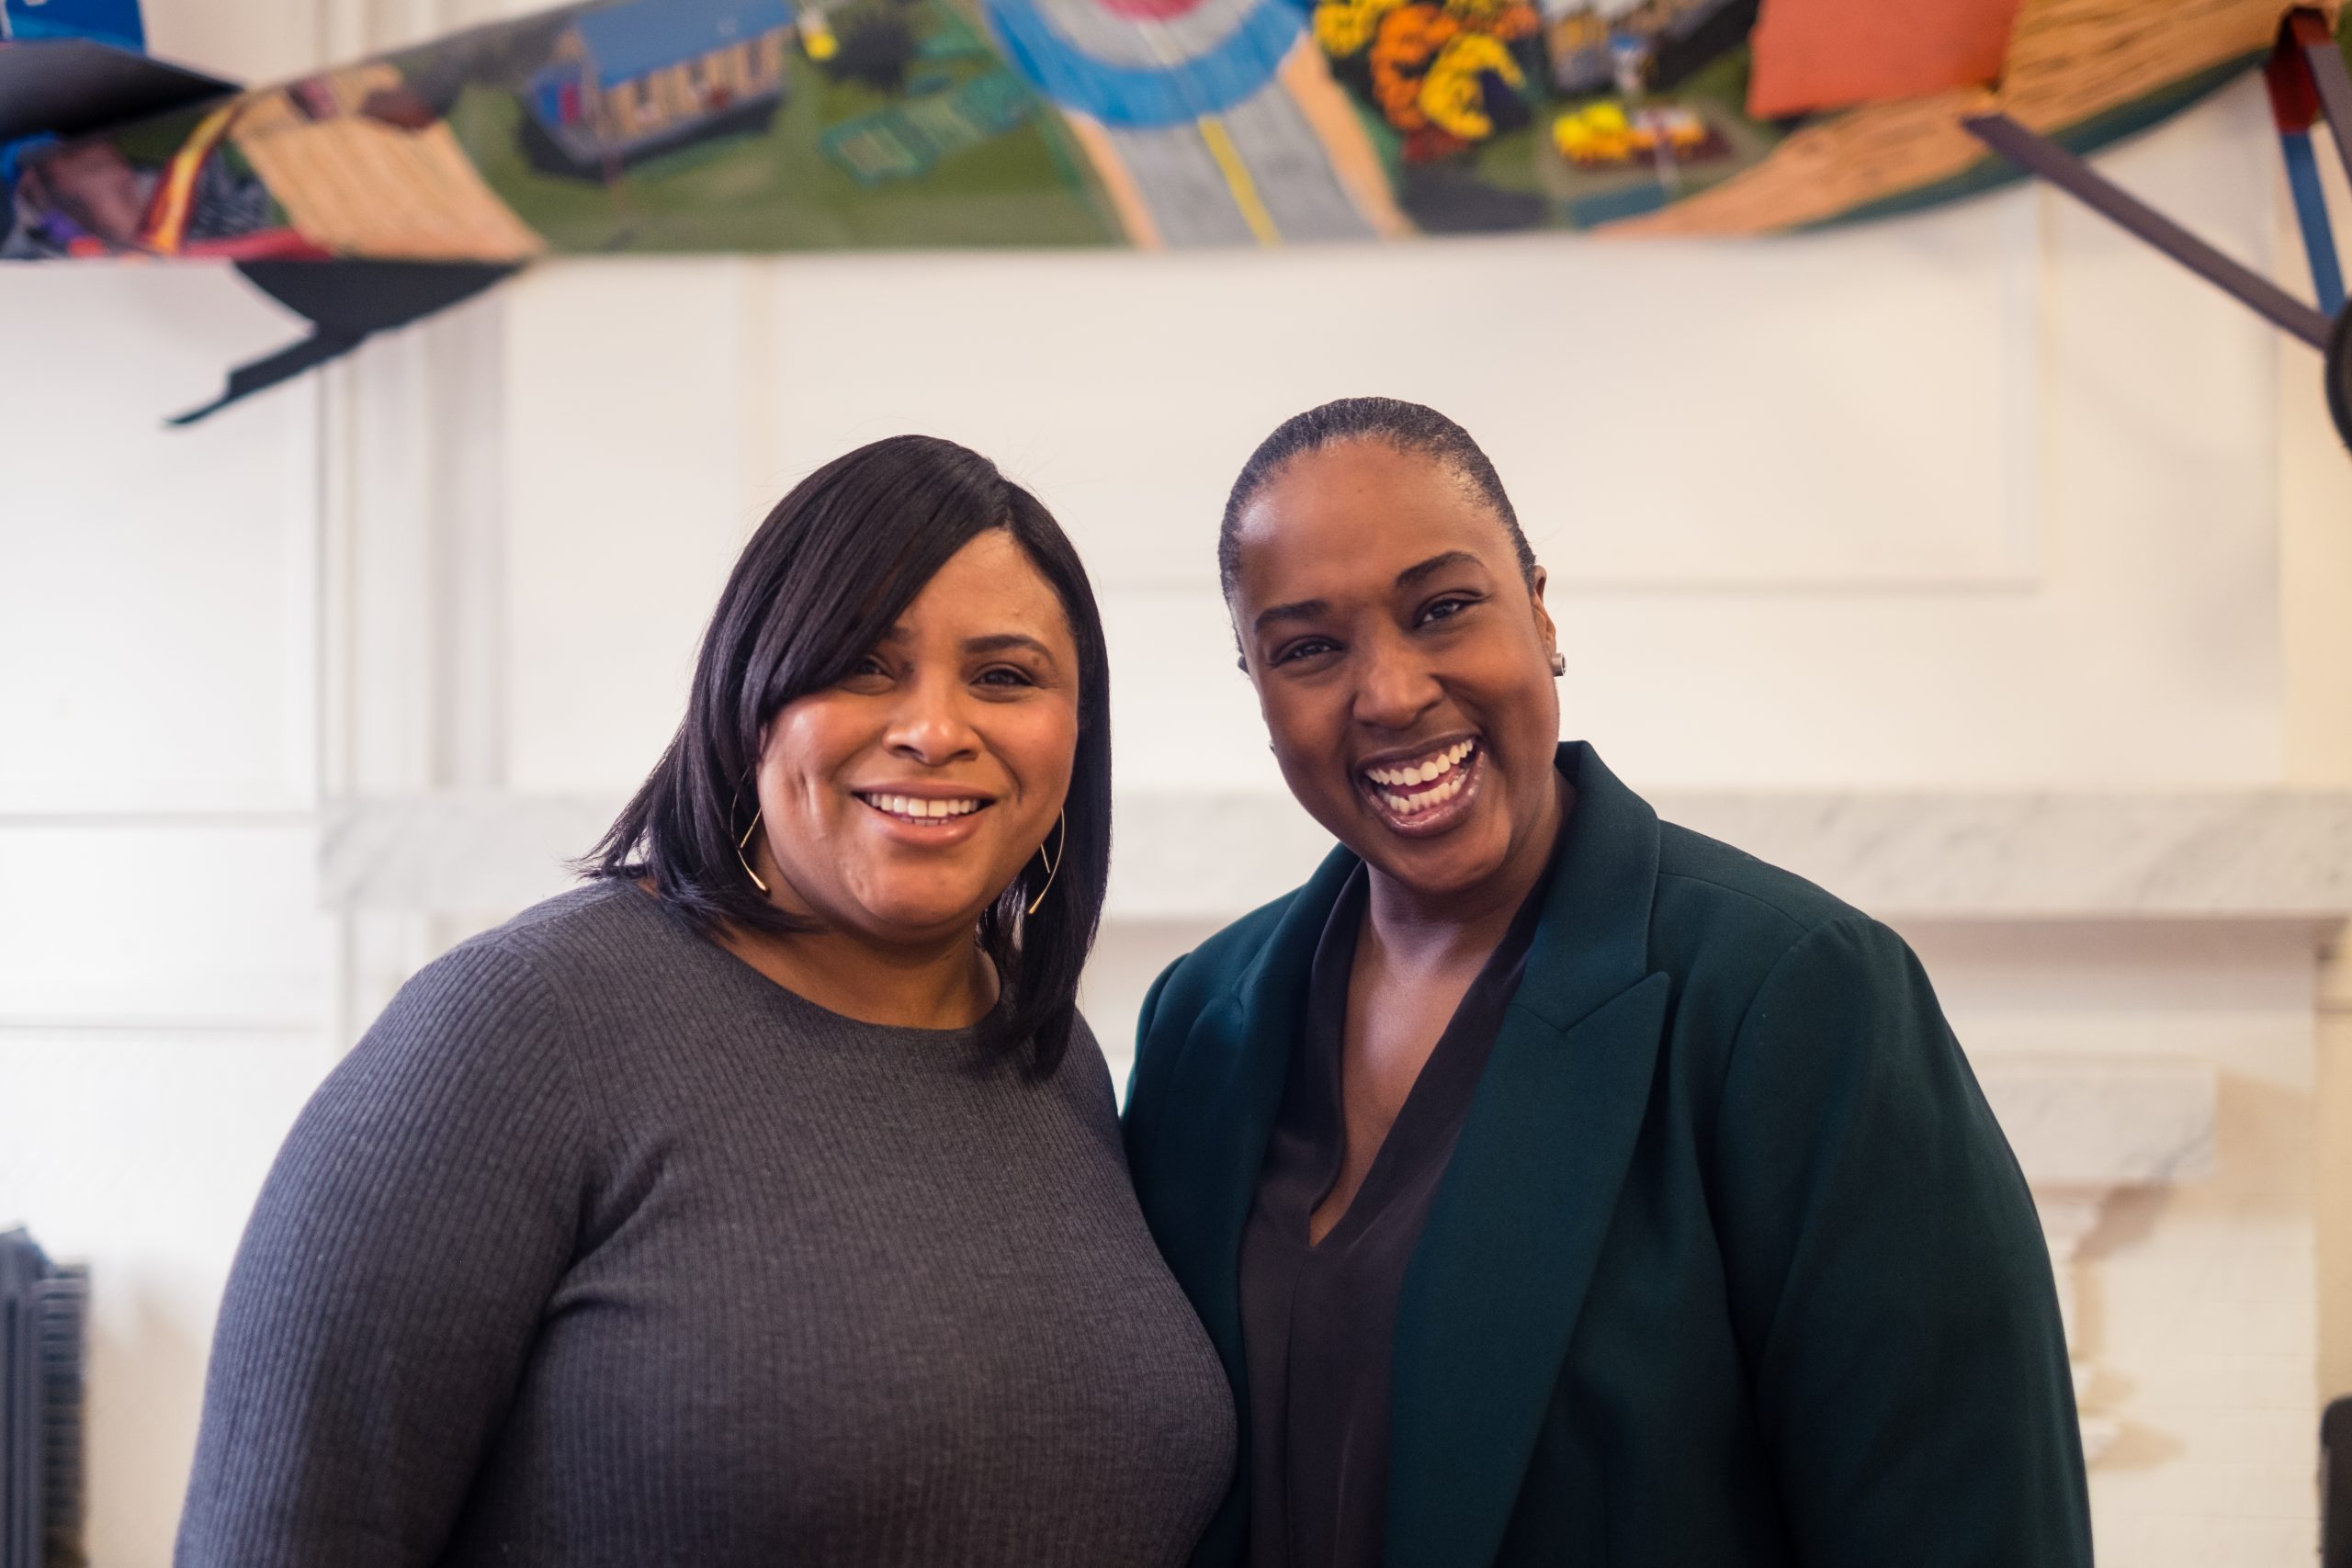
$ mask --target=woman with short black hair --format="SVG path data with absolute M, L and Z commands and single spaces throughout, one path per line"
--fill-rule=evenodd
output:
M 1269 435 L 1233 486 L 1219 545 L 1227 602 L 1280 768 L 1301 805 L 1340 842 L 1305 886 L 1221 931 L 1160 976 L 1143 1009 L 1126 1137 L 1147 1218 L 1220 1350 L 1244 1415 L 1242 1461 L 1195 1568 L 2089 1568 L 2088 1515 L 2067 1359 L 2048 1258 L 2026 1186 L 1915 957 L 1889 929 L 1794 876 L 1661 820 L 1581 742 L 1561 743 L 1556 679 L 1566 671 L 1536 561 L 1492 465 L 1464 429 L 1425 406 L 1352 398 L 1303 413 Z
M 1069 543 L 1041 504 L 971 451 L 905 436 L 853 451 L 803 480 L 753 535 L 719 599 L 677 738 L 592 858 L 593 880 L 456 949 L 415 976 L 304 1111 L 260 1197 L 221 1313 L 177 1561 L 185 1568 L 857 1564 L 1146 1565 L 1181 1562 L 1227 1484 L 1235 1418 L 1213 1351 L 1152 1247 L 1125 1180 L 1105 1068 L 1074 999 L 1106 887 L 1110 807 L 1107 666 L 1099 613 Z

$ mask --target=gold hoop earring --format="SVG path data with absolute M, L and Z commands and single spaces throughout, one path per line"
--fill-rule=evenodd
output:
M 762 817 L 761 809 L 755 807 L 754 817 L 738 841 L 738 854 L 739 862 L 751 882 L 764 897 L 769 892 L 769 886 L 750 865 L 745 852 L 750 839 L 759 827 Z
M 1048 875 L 1038 893 L 1026 908 L 1025 915 L 1034 916 L 1041 906 L 1057 874 L 1059 864 L 1067 858 L 1067 817 L 1065 809 L 1057 818 L 1057 853 L 1051 857 L 1046 856 L 1043 842 L 1036 852 L 1047 864 Z

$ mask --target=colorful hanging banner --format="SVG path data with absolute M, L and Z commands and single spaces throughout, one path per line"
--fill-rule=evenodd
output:
M 2007 176 L 1963 125 L 1997 113 L 2079 152 L 2157 120 L 2265 55 L 2286 8 L 2275 0 L 596 0 L 53 144 L 11 142 L 0 257 L 129 254 L 519 263 L 544 254 L 803 251 L 876 247 L 1269 244 L 1552 229 L 1657 234 L 1758 233 L 1904 210 Z M 0 44 L 0 119 L 10 81 L 29 78 Z M 1899 9 L 1906 47 L 1882 38 Z

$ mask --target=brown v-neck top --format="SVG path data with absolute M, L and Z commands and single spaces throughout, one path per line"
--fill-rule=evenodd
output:
M 1351 974 L 1367 896 L 1366 871 L 1360 865 L 1342 889 L 1312 958 L 1306 1010 L 1240 1250 L 1239 1292 L 1248 1379 L 1250 1487 L 1250 1568 L 1377 1568 L 1384 1550 L 1390 1424 L 1391 1348 L 1399 1288 L 1529 953 L 1553 872 L 1548 867 L 1460 1002 L 1402 1105 L 1355 1198 L 1320 1243 L 1310 1243 L 1309 1218 L 1337 1179 L 1346 1147 L 1341 1069 Z

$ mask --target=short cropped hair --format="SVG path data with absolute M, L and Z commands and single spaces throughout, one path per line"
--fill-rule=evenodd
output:
M 1217 538 L 1220 586 L 1228 604 L 1234 596 L 1239 570 L 1238 523 L 1250 504 L 1292 459 L 1340 442 L 1353 440 L 1375 441 L 1404 454 L 1427 457 L 1451 469 L 1494 510 L 1510 539 L 1523 581 L 1532 586 L 1537 562 L 1493 463 L 1465 429 L 1438 411 L 1414 402 L 1382 397 L 1357 397 L 1330 401 L 1285 420 L 1252 453 L 1231 488 Z

